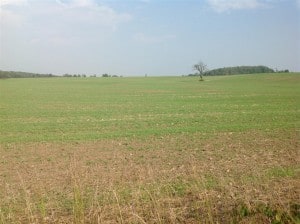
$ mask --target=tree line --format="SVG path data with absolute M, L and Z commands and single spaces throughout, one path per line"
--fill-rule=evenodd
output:
M 238 66 L 234 67 L 228 67 L 216 69 L 211 70 L 206 72 L 206 75 L 212 75 L 210 76 L 219 75 L 230 75 L 241 74 L 245 74 L 264 73 L 273 73 L 274 71 L 273 69 L 269 68 L 266 66 Z
M 58 77 L 52 74 L 46 74 L 32 73 L 26 72 L 10 71 L 4 71 L 0 70 L 0 78 L 31 78 L 35 78 L 52 77 Z
M 197 71 L 199 73 L 191 74 L 187 75 L 190 76 L 200 76 L 200 80 L 204 80 L 202 76 L 210 76 L 229 75 L 244 74 L 267 73 L 287 73 L 290 71 L 288 70 L 274 70 L 266 66 L 245 66 L 227 67 L 210 70 L 207 69 L 207 65 L 201 62 L 198 62 L 200 63 L 193 65 L 193 69 Z M 49 74 L 43 74 L 26 72 L 12 71 L 4 71 L 0 70 L 0 79 L 9 78 L 33 78 L 56 77 L 62 77 L 57 75 Z M 64 74 L 63 77 L 79 77 L 86 78 L 87 76 L 88 75 L 82 74 L 83 75 L 77 74 Z M 123 77 L 121 76 L 113 75 L 105 74 L 107 73 L 101 75 L 101 77 Z M 88 77 L 97 77 L 97 75 L 91 75 Z
M 274 72 L 283 73 L 287 73 L 290 71 L 288 70 L 283 70 L 277 71 L 279 70 L 274 70 L 266 66 L 237 66 L 235 67 L 227 67 L 210 70 L 205 71 L 202 75 L 205 76 L 213 76 L 228 75 L 247 74 L 266 73 L 276 73 Z M 199 76 L 199 73 L 195 74 L 190 74 L 187 76 Z
M 64 74 L 61 76 L 59 76 L 51 74 L 43 74 L 26 72 L 12 71 L 4 71 L 0 70 L 0 79 L 11 78 L 36 78 L 55 77 L 65 77 L 72 78 L 70 77 L 77 78 L 84 78 L 89 77 L 85 74 Z M 108 74 L 104 73 L 106 74 L 102 74 L 101 77 L 121 77 L 123 76 L 112 75 Z M 93 75 L 88 76 L 90 77 L 100 77 L 95 74 Z

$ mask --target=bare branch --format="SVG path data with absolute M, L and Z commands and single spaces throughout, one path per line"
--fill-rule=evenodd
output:
M 203 74 L 206 70 L 207 72 L 207 65 L 200 61 L 201 62 L 199 62 L 193 66 L 193 69 L 197 71 L 201 74 Z

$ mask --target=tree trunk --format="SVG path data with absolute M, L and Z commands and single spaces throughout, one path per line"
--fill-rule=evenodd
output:
M 199 80 L 199 81 L 203 81 L 203 77 L 202 74 L 199 74 L 200 79 Z

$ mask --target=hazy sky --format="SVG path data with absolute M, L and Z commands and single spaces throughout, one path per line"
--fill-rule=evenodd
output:
M 192 73 L 192 65 L 200 60 L 206 63 L 210 69 L 228 66 L 247 65 L 265 65 L 275 69 L 288 69 L 292 71 L 300 71 L 300 0 L 0 0 L 0 70 L 12 70 L 45 73 L 62 74 L 66 73 L 77 74 L 100 74 L 107 73 L 126 76 L 131 75 L 178 75 Z

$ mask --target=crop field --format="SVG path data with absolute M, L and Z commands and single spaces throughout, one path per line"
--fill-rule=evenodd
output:
M 300 73 L 284 74 L 265 74 L 205 77 L 205 81 L 199 83 L 198 78 L 188 77 L 106 78 L 50 78 L 0 79 L 0 223 L 276 223 L 300 223 L 300 134 Z

